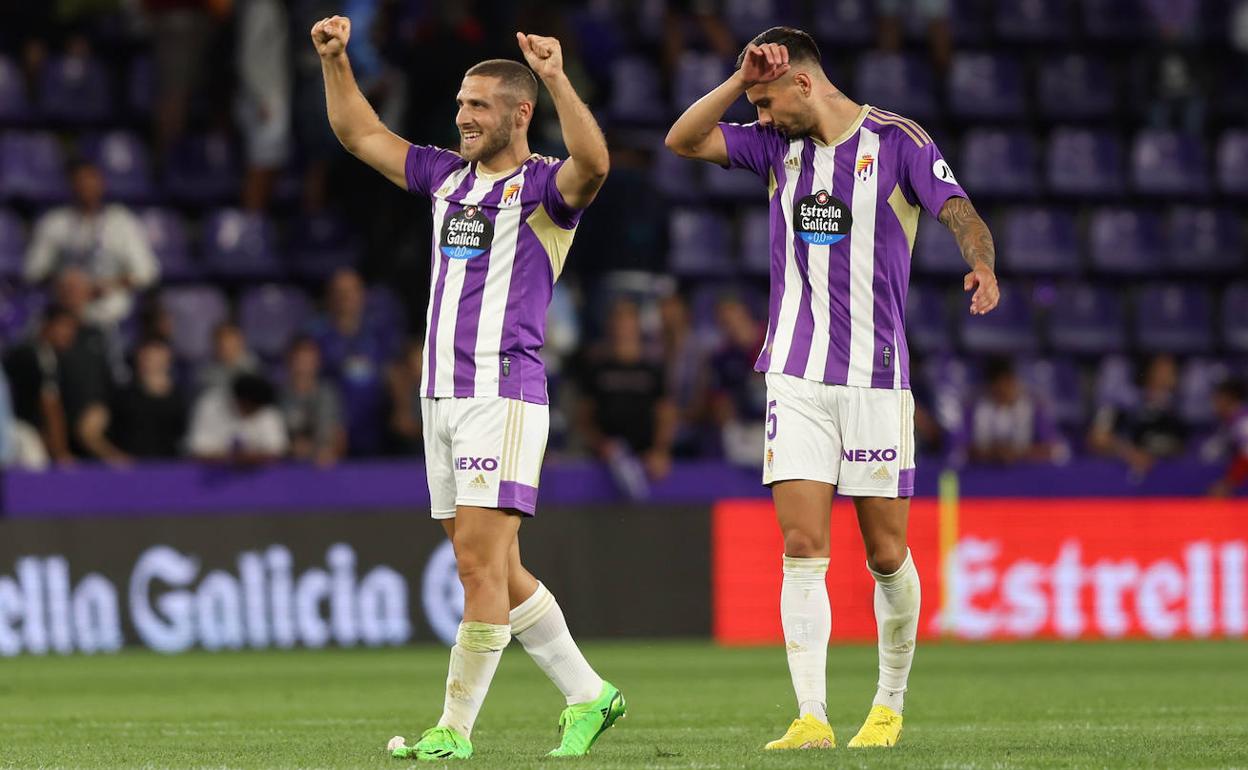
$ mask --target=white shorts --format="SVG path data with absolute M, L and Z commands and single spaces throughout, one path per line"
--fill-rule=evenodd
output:
M 836 485 L 842 495 L 892 498 L 913 496 L 914 480 L 914 405 L 911 391 L 830 385 L 778 373 L 767 373 L 766 380 L 768 395 L 763 481 L 766 485 L 785 480 L 812 480 Z
M 530 517 L 535 514 L 539 480 L 549 429 L 549 406 L 504 398 L 421 398 L 427 476 L 433 519 L 453 519 L 458 505 L 498 509 L 515 509 Z

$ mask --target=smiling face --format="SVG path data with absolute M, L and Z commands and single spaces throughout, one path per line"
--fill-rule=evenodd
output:
M 747 98 L 757 110 L 759 124 L 766 126 L 772 126 L 790 138 L 799 138 L 809 135 L 816 127 L 816 116 L 809 97 L 811 92 L 809 75 L 789 73 L 770 83 L 757 84 L 746 91 Z
M 464 78 L 456 100 L 459 106 L 456 121 L 460 134 L 460 154 L 467 161 L 486 161 L 507 148 L 517 134 L 524 134 L 532 113 L 532 103 L 518 100 L 498 77 L 470 75 Z

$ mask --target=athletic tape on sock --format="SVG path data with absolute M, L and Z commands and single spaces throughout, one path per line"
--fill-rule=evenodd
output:
M 511 631 L 510 626 L 471 621 L 465 621 L 460 624 L 457 635 L 456 644 L 466 651 L 480 653 L 496 652 L 504 649 L 511 640 Z

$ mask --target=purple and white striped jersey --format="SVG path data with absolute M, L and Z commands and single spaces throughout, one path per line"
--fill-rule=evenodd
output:
M 503 397 L 541 404 L 547 403 L 546 376 L 540 353 L 544 340 L 546 315 L 554 283 L 562 269 L 582 211 L 568 206 L 556 186 L 555 176 L 563 161 L 535 155 L 511 172 L 488 176 L 452 151 L 413 144 L 405 160 L 408 191 L 432 197 L 433 208 L 432 270 L 421 391 L 424 397 Z
M 791 139 L 770 127 L 721 123 L 731 168 L 749 168 L 768 182 L 770 213 L 770 284 L 769 325 L 764 347 L 755 364 L 756 371 L 782 373 L 824 383 L 886 389 L 909 389 L 909 360 L 904 321 L 911 257 L 921 207 L 936 217 L 946 200 L 954 196 L 967 197 L 930 137 L 915 122 L 865 104 L 853 124 L 835 141 L 827 146 L 810 137 Z

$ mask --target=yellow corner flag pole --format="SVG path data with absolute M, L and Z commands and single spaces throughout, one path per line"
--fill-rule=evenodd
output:
M 947 638 L 954 636 L 956 622 L 954 614 L 957 603 L 956 567 L 955 563 L 958 538 L 958 511 L 959 493 L 957 472 L 952 469 L 945 469 L 939 476 L 939 544 L 941 584 L 941 635 Z

